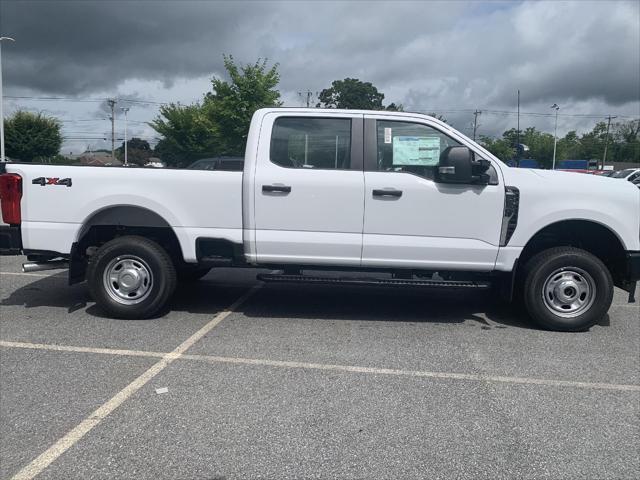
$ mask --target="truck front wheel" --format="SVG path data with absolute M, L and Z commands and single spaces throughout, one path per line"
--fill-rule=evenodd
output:
M 588 329 L 599 321 L 607 312 L 613 300 L 613 282 L 610 272 L 600 259 L 586 251 L 572 247 L 557 247 L 540 252 L 529 260 L 525 266 L 523 295 L 526 308 L 533 320 L 544 328 L 560 331 L 582 331 Z
M 90 293 L 98 305 L 108 314 L 113 317 L 128 319 L 139 319 L 148 318 L 159 312 L 176 289 L 176 271 L 170 256 L 159 244 L 146 238 L 137 236 L 123 236 L 107 242 L 90 258 L 87 268 L 87 279 Z

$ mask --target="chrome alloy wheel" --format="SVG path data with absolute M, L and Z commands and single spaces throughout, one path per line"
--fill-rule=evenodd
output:
M 559 268 L 548 276 L 544 283 L 542 294 L 545 306 L 554 314 L 560 317 L 567 318 L 576 317 L 589 309 L 592 305 L 595 299 L 596 291 L 595 283 L 592 277 L 585 271 L 577 267 Z
M 116 256 L 105 268 L 103 278 L 104 288 L 112 299 L 119 303 L 126 305 L 131 305 L 139 303 L 145 299 L 149 294 L 151 290 L 153 281 L 153 276 L 149 267 L 141 258 L 131 255 Z

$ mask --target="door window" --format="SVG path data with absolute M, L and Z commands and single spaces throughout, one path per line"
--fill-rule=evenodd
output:
M 379 121 L 377 123 L 377 171 L 383 171 L 412 173 L 433 180 L 435 170 L 439 163 L 440 154 L 449 146 L 457 146 L 461 144 L 437 130 L 426 125 L 416 123 L 393 121 Z
M 270 151 L 271 162 L 283 167 L 292 168 L 323 169 L 349 169 L 351 156 L 351 119 L 288 117 L 278 117 L 274 123 L 272 133 Z

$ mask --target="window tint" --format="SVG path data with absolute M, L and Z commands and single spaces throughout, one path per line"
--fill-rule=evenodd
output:
M 272 162 L 283 167 L 291 168 L 328 169 L 350 169 L 351 129 L 351 119 L 345 119 L 286 117 L 281 117 L 276 120 L 273 127 L 270 152 L 270 157 Z
M 447 147 L 461 144 L 435 129 L 425 125 L 415 123 L 391 121 L 377 121 L 377 153 L 378 171 L 410 172 L 433 180 L 435 170 L 438 166 L 440 155 Z

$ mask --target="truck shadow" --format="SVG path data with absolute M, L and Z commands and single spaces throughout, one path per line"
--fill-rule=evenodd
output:
M 498 299 L 488 292 L 460 291 L 444 291 L 416 288 L 349 287 L 326 285 L 301 285 L 264 284 L 251 298 L 235 310 L 250 318 L 282 318 L 339 321 L 372 321 L 447 324 L 470 324 L 485 330 L 510 328 L 538 329 L 516 305 L 511 305 Z M 180 285 L 166 310 L 160 313 L 156 318 L 172 313 L 186 313 L 215 315 L 227 307 L 244 292 L 258 284 L 253 271 L 250 275 L 225 277 L 211 275 L 198 282 Z M 65 308 L 69 314 L 83 309 L 91 316 L 107 318 L 102 311 L 90 298 L 85 283 L 68 287 L 65 274 L 61 273 L 34 281 L 12 291 L 7 297 L 0 300 L 0 306 L 22 306 L 28 309 L 40 307 Z M 606 315 L 599 325 L 608 327 L 609 319 Z

